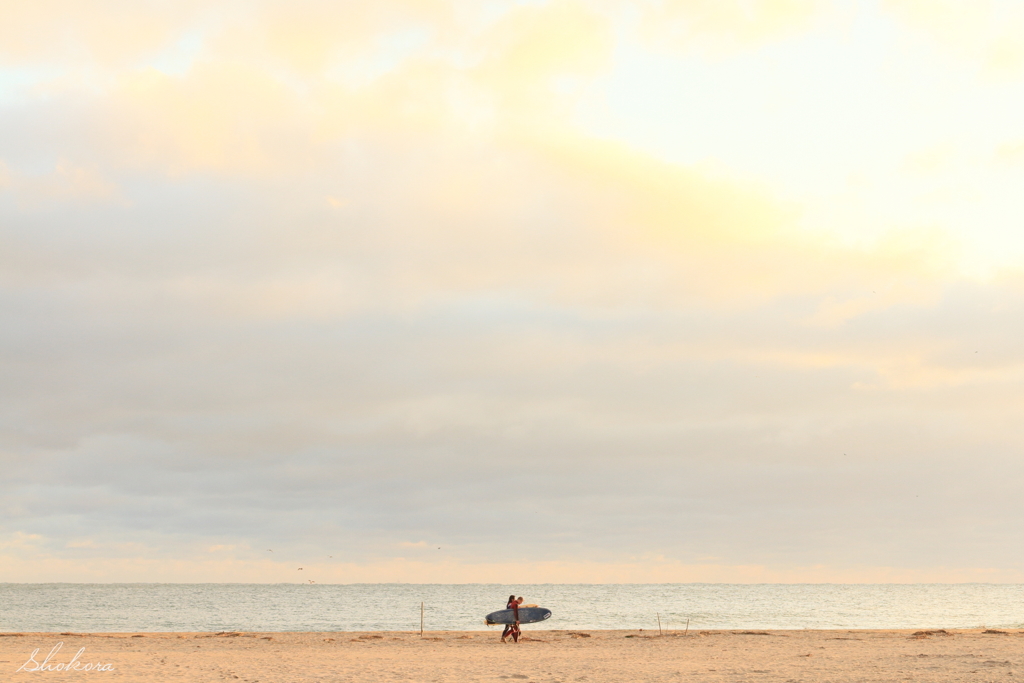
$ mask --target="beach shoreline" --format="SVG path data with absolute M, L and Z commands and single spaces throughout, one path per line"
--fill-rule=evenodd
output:
M 0 669 L 16 681 L 59 671 L 78 654 L 79 669 L 62 672 L 76 680 L 101 680 L 110 675 L 122 681 L 240 681 L 265 683 L 319 681 L 498 681 L 521 680 L 598 683 L 629 680 L 766 681 L 954 681 L 1009 680 L 1024 672 L 1024 630 L 1009 629 L 855 630 L 664 630 L 558 630 L 525 628 L 520 644 L 501 644 L 499 631 L 383 631 L 269 632 L 0 633 Z

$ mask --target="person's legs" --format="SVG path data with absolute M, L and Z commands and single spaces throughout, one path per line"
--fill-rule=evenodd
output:
M 501 638 L 501 642 L 505 642 L 506 637 L 512 632 L 513 628 L 513 624 L 505 625 Z
M 520 635 L 520 629 L 518 623 L 513 625 L 511 634 L 514 642 L 517 643 Z

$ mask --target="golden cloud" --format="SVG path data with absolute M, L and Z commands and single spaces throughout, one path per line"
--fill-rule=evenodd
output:
M 446 0 L 391 0 L 369 3 L 355 1 L 329 2 L 322 0 L 301 0 L 297 2 L 267 2 L 256 5 L 248 19 L 227 27 L 211 39 L 211 53 L 218 59 L 236 59 L 286 65 L 302 77 L 318 76 L 341 62 L 362 61 L 367 68 L 388 40 L 400 36 L 408 40 L 410 31 L 420 30 L 426 34 L 429 42 L 455 33 L 453 26 L 455 10 L 453 3 Z
M 476 75 L 494 89 L 512 95 L 521 95 L 537 84 L 542 84 L 550 77 L 562 75 L 591 76 L 609 64 L 613 43 L 609 20 L 581 3 L 559 0 L 546 5 L 523 7 L 513 10 L 494 27 L 480 38 L 480 48 L 486 51 L 486 56 Z
M 249 174 L 291 170 L 309 150 L 310 127 L 303 101 L 279 81 L 269 76 L 264 70 L 241 64 L 217 63 L 197 65 L 184 77 L 169 76 L 153 69 L 125 76 L 118 91 L 111 94 L 111 117 L 119 122 L 114 152 L 125 163 L 153 166 L 178 174 L 195 170 L 212 170 Z
M 254 281 L 191 276 L 169 279 L 160 286 L 183 300 L 216 299 L 222 313 L 268 317 L 345 315 L 364 308 L 416 306 L 426 300 L 477 292 L 510 291 L 554 305 L 611 311 L 623 307 L 679 311 L 695 305 L 727 310 L 749 309 L 788 297 L 814 301 L 788 324 L 830 328 L 900 304 L 927 305 L 935 301 L 953 269 L 953 246 L 931 235 L 909 234 L 861 250 L 839 246 L 827 237 L 797 229 L 801 206 L 781 201 L 759 184 L 664 162 L 618 144 L 596 141 L 572 132 L 551 81 L 565 75 L 590 79 L 608 65 L 614 38 L 607 18 L 584 3 L 562 1 L 514 9 L 474 33 L 451 36 L 449 4 L 411 1 L 375 6 L 308 3 L 292 14 L 279 4 L 264 4 L 180 77 L 153 70 L 122 70 L 113 89 L 99 98 L 102 116 L 116 132 L 96 136 L 112 163 L 180 175 L 211 172 L 233 177 L 300 177 L 328 172 L 339 141 L 349 142 L 367 159 L 361 192 L 343 185 L 286 201 L 310 203 L 308 224 L 266 228 L 246 245 L 247 254 L 265 250 L 255 262 L 303 264 L 291 272 L 267 268 Z M 723 36 L 750 45 L 801 27 L 818 11 L 818 3 L 789 0 L 753 3 L 695 1 L 663 3 L 646 18 L 696 36 Z M 437 27 L 438 38 L 476 58 L 465 64 L 435 56 L 403 62 L 364 84 L 342 84 L 324 74 L 330 65 L 362 60 L 376 36 L 421 25 Z M 48 177 L 31 179 L 0 167 L 0 185 L 34 201 L 123 201 L 117 187 L 101 173 L 101 165 L 76 165 L 63 160 Z M 782 348 L 766 352 L 782 365 L 850 363 L 851 356 Z M 475 107 L 489 123 L 465 130 L 466 109 Z M 751 351 L 722 346 L 737 358 L 753 358 Z M 945 157 L 925 155 L 919 165 L 929 168 Z M 352 263 L 375 263 L 376 271 L 345 267 Z M 286 63 L 299 74 L 281 75 L 278 63 Z M 374 227 L 360 230 L 353 214 Z
M 713 54 L 753 47 L 797 33 L 809 27 L 814 17 L 821 12 L 825 4 L 819 0 L 755 0 L 751 2 L 740 0 L 665 0 L 647 6 L 642 21 L 642 35 L 654 45 L 675 50 L 697 49 Z
M 883 8 L 912 28 L 924 33 L 949 53 L 980 63 L 990 77 L 1018 77 L 1024 67 L 1024 47 L 1020 40 L 1024 25 L 1024 8 L 1014 3 L 1004 4 L 989 2 L 958 2 L 954 0 L 884 0 Z
M 0 61 L 17 64 L 47 62 L 62 62 L 72 64 L 80 60 L 92 61 L 109 66 L 120 65 L 142 57 L 150 56 L 169 46 L 198 15 L 204 3 L 199 0 L 176 0 L 172 2 L 143 3 L 114 0 L 84 3 L 73 0 L 8 0 L 3 6 L 3 19 L 0 23 Z

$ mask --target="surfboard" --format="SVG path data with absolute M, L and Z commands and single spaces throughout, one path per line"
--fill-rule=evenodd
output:
M 546 608 L 534 607 L 526 608 L 520 607 L 518 611 L 520 624 L 536 623 L 547 619 L 552 616 L 552 612 Z M 494 624 L 510 624 L 514 622 L 514 614 L 512 609 L 505 609 L 490 613 L 485 618 L 485 623 L 489 625 Z

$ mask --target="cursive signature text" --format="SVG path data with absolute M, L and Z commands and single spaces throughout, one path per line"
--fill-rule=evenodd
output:
M 91 663 L 84 663 L 79 661 L 86 648 L 82 647 L 69 662 L 51 662 L 63 646 L 63 641 L 56 644 L 42 661 L 37 661 L 36 656 L 40 653 L 40 648 L 36 648 L 31 654 L 29 658 L 17 671 L 33 672 L 38 671 L 60 672 L 75 671 L 114 671 L 113 664 Z

